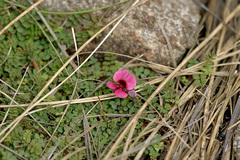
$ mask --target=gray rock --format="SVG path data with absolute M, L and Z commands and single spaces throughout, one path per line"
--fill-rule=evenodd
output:
M 235 131 L 233 141 L 233 148 L 235 152 L 235 156 L 236 160 L 240 160 L 240 125 L 238 125 Z
M 144 54 L 145 58 L 148 60 L 166 65 L 172 64 L 172 57 L 176 61 L 180 59 L 185 52 L 187 48 L 191 47 L 195 43 L 194 36 L 197 29 L 200 18 L 199 11 L 198 7 L 192 1 L 186 0 L 167 0 L 169 1 L 161 0 L 152 0 L 138 7 L 129 13 L 126 18 L 122 21 L 118 27 L 113 33 L 109 39 L 103 44 L 104 48 L 112 48 L 114 51 L 125 54 L 128 53 L 133 56 L 135 56 L 138 54 Z
M 136 8 L 129 13 L 112 34 L 103 45 L 101 49 L 112 50 L 115 52 L 135 56 L 139 54 L 144 54 L 145 58 L 148 60 L 166 65 L 171 65 L 174 61 L 178 61 L 186 51 L 186 49 L 191 47 L 195 42 L 194 35 L 197 31 L 200 18 L 199 9 L 197 5 L 191 0 L 151 0 L 146 3 Z M 65 0 L 61 1 L 57 0 L 47 0 L 42 5 L 50 10 L 59 11 L 71 11 L 79 9 L 92 9 L 118 2 L 120 0 L 99 0 L 95 1 L 91 0 Z M 129 4 L 128 3 L 120 6 L 116 6 L 106 12 L 106 10 L 102 10 L 94 13 L 100 15 L 105 15 L 105 20 L 108 22 L 123 12 L 124 8 L 126 9 Z M 110 30 L 106 30 L 105 34 L 109 31 Z

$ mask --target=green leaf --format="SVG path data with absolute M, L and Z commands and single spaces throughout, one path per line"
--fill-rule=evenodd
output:
M 147 77 L 150 73 L 150 70 L 146 69 L 145 68 L 144 73 Z
M 1 41 L 5 39 L 6 36 L 3 34 L 1 36 L 0 34 L 0 39 Z
M 23 136 L 23 139 L 27 145 L 28 144 L 32 141 L 31 140 L 32 132 L 30 130 L 26 130 Z
M 160 142 L 152 146 L 154 147 L 154 148 L 157 152 L 163 147 L 164 143 L 162 142 Z
M 154 115 L 152 114 L 148 114 L 148 118 L 150 119 L 153 119 L 154 117 Z
M 17 31 L 21 33 L 25 30 L 21 27 L 17 27 Z
M 28 28 L 30 28 L 30 24 L 27 22 L 23 23 L 22 22 L 23 27 Z
M 172 109 L 172 106 L 168 103 L 167 102 L 164 106 L 164 108 L 168 111 Z
M 193 77 L 195 80 L 199 80 L 200 79 L 199 75 L 193 75 Z
M 83 18 L 88 19 L 90 18 L 88 14 L 83 14 L 83 16 L 82 14 Z
M 76 20 L 74 19 L 76 18 L 72 15 L 71 14 L 68 18 L 72 21 Z
M 198 86 L 196 87 L 201 87 L 202 85 L 200 81 L 201 80 L 195 80 L 194 83 Z

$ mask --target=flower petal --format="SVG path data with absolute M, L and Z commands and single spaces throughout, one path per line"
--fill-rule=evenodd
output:
M 126 98 L 128 95 L 122 88 L 118 88 L 114 90 L 114 94 L 118 97 L 122 98 Z
M 114 89 L 115 89 L 119 86 L 118 85 L 110 81 L 109 80 L 106 84 L 109 88 Z
M 129 71 L 127 70 L 121 70 L 119 71 L 118 71 L 114 74 L 113 79 L 114 81 L 119 83 L 119 81 L 124 80 L 125 80 L 125 78 L 129 75 Z
M 126 89 L 129 90 L 133 90 L 136 85 L 136 79 L 134 75 L 133 74 L 129 74 L 125 79 L 126 83 Z

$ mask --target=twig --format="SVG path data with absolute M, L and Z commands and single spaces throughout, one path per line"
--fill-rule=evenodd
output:
M 29 123 L 24 119 L 22 119 L 23 121 L 24 122 L 32 128 L 41 134 L 46 135 L 44 136 L 49 136 L 47 133 L 39 129 L 38 129 Z
M 223 151 L 222 158 L 220 159 L 225 160 L 226 153 L 229 151 L 229 142 L 232 138 L 231 131 L 232 133 L 232 129 L 228 129 L 226 133 L 223 147 Z M 232 126 L 235 122 L 239 116 L 240 110 L 240 96 L 239 96 L 235 107 L 232 115 L 231 118 L 229 125 L 230 126 Z
M 4 145 L 0 143 L 0 146 L 5 149 L 11 152 L 16 155 L 20 158 L 26 160 L 28 159 L 24 157 L 13 150 Z
M 9 54 L 10 55 L 12 48 L 12 46 L 10 46 L 9 50 L 6 57 L 2 63 L 0 65 L 1 66 L 5 63 L 8 58 Z
M 31 57 L 31 61 L 33 65 L 34 69 L 36 69 L 37 72 L 39 72 L 39 67 L 36 60 L 31 52 L 27 50 L 22 50 L 19 52 L 24 52 L 28 53 Z

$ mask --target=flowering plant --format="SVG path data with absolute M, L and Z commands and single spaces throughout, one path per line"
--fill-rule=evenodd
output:
M 134 75 L 129 73 L 129 71 L 127 70 L 120 70 L 115 73 L 113 77 L 113 80 L 119 84 L 116 84 L 110 81 L 107 82 L 107 86 L 112 89 L 113 89 L 113 93 L 118 97 L 122 98 L 126 98 L 128 95 L 128 94 L 134 99 L 135 99 L 136 93 L 134 90 L 134 88 L 136 85 L 136 79 Z

